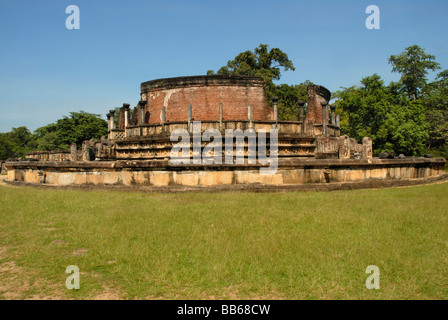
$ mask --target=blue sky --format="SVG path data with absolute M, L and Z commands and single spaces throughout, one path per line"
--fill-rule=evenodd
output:
M 0 0 L 0 132 L 10 131 L 12 127 L 26 126 L 32 130 L 53 122 L 72 111 L 82 110 L 103 115 L 110 109 L 120 106 L 125 102 L 135 105 L 138 101 L 141 82 L 160 78 L 206 74 L 209 69 L 217 70 L 240 52 L 253 49 L 261 43 L 284 50 L 293 62 L 297 70 L 284 73 L 279 83 L 298 84 L 308 79 L 333 91 L 357 84 L 364 77 L 377 73 L 388 83 L 399 79 L 399 74 L 393 74 L 387 60 L 390 55 L 400 53 L 408 46 L 417 44 L 436 57 L 443 69 L 448 69 L 448 1 L 375 0 L 251 1 L 241 0 L 214 1 L 88 0 L 27 0 Z M 369 30 L 365 27 L 366 7 L 373 4 L 380 8 L 380 30 Z M 68 5 L 77 5 L 80 10 L 80 30 L 68 30 L 65 26 L 66 15 L 65 10 Z

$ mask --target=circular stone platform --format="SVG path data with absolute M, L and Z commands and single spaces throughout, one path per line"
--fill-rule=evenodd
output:
M 412 184 L 417 181 L 422 182 L 444 179 L 448 176 L 444 169 L 446 160 L 442 158 L 433 158 L 373 159 L 279 159 L 278 170 L 273 174 L 260 174 L 261 165 L 174 165 L 167 161 L 156 160 L 150 161 L 102 161 L 82 162 L 64 161 L 60 162 L 44 161 L 27 161 L 7 162 L 8 176 L 9 181 L 58 186 L 87 185 L 107 186 L 108 185 L 166 187 L 246 187 L 255 186 L 271 188 L 291 188 L 313 184 L 315 189 L 319 189 L 323 186 L 332 184 L 342 189 L 344 185 L 362 184 L 372 187 L 384 185 L 388 186 Z

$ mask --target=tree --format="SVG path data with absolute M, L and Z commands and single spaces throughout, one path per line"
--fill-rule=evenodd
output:
M 439 73 L 435 81 L 427 85 L 426 90 L 425 88 L 426 93 L 421 100 L 425 107 L 425 112 L 429 127 L 429 138 L 427 144 L 428 150 L 444 157 L 448 159 L 448 70 L 445 70 Z
M 281 76 L 280 68 L 284 68 L 284 71 L 291 70 L 295 70 L 292 61 L 289 60 L 287 54 L 282 51 L 278 48 L 272 48 L 270 51 L 268 44 L 260 44 L 259 47 L 255 48 L 253 52 L 249 50 L 238 54 L 233 60 L 228 61 L 227 65 L 222 67 L 218 70 L 217 74 L 222 75 L 243 75 L 262 76 L 266 82 L 271 82 L 274 80 L 279 80 Z M 209 75 L 215 74 L 211 69 L 206 73 Z
M 336 93 L 337 103 L 337 110 L 341 115 L 341 131 L 359 140 L 365 136 L 370 136 L 373 141 L 375 154 L 384 151 L 393 151 L 415 156 L 420 155 L 428 151 L 444 157 L 448 157 L 448 70 L 441 71 L 434 82 L 428 82 L 426 76 L 430 70 L 434 71 L 441 68 L 433 55 L 426 54 L 424 50 L 415 44 L 398 55 L 392 55 L 388 61 L 393 67 L 393 72 L 401 72 L 401 79 L 386 86 L 379 76 L 375 75 L 362 79 L 361 86 L 355 86 L 348 88 L 344 88 Z
M 60 145 L 60 141 L 56 132 L 57 128 L 56 124 L 49 124 L 49 125 L 36 129 L 34 132 L 36 136 L 36 142 L 37 146 L 36 149 L 40 151 L 52 151 L 61 149 Z
M 336 94 L 338 108 L 341 112 L 341 129 L 343 134 L 347 134 L 359 141 L 364 137 L 368 136 L 372 138 L 375 154 L 385 151 L 393 151 L 407 155 L 422 155 L 426 150 L 425 143 L 428 138 L 428 125 L 425 118 L 424 107 L 420 101 L 409 100 L 401 91 L 397 91 L 398 83 L 392 83 L 386 87 L 378 74 L 367 77 L 363 78 L 359 87 L 344 88 Z
M 0 159 L 5 160 L 9 158 L 20 158 L 24 156 L 28 152 L 32 151 L 35 144 L 34 135 L 30 132 L 28 128 L 21 126 L 23 127 L 14 128 L 9 132 L 0 134 Z
M 298 101 L 302 100 L 302 101 L 306 102 L 308 98 L 307 93 L 307 86 L 312 83 L 310 81 L 306 81 L 298 85 L 293 85 L 281 84 L 274 87 L 271 93 L 272 96 L 276 96 L 279 98 L 278 105 L 278 119 L 283 120 L 297 121 L 299 118 Z
M 27 127 L 23 126 L 16 128 L 12 128 L 12 131 L 7 134 L 11 143 L 13 146 L 12 152 L 13 150 L 14 157 L 22 157 L 28 152 L 32 151 L 34 143 L 34 137 Z
M 295 69 L 291 60 L 289 60 L 288 55 L 278 48 L 269 49 L 268 44 L 260 44 L 253 52 L 249 50 L 238 54 L 233 60 L 228 61 L 226 66 L 221 67 L 216 74 L 221 75 L 240 75 L 261 76 L 266 81 L 264 86 L 268 101 L 271 101 L 274 96 L 278 96 L 280 98 L 278 103 L 279 119 L 284 120 L 292 120 L 297 118 L 297 111 L 293 111 L 297 108 L 297 100 L 303 96 L 303 85 L 295 86 L 290 86 L 286 84 L 282 84 L 278 86 L 274 84 L 273 80 L 280 80 L 281 76 L 281 70 L 286 71 L 290 70 L 294 71 Z M 216 73 L 212 70 L 208 70 L 206 75 L 213 75 Z M 306 94 L 306 87 L 305 89 L 305 97 L 303 100 L 307 101 Z
M 435 62 L 435 56 L 424 53 L 426 51 L 417 45 L 407 47 L 404 52 L 397 55 L 392 55 L 388 61 L 393 67 L 392 71 L 397 72 L 401 74 L 401 81 L 404 85 L 404 89 L 407 93 L 409 97 L 415 99 L 419 98 L 421 90 L 426 86 L 427 82 L 426 76 L 429 70 L 436 71 L 434 70 L 441 69 L 439 63 Z
M 429 137 L 428 128 L 428 124 L 426 120 L 424 107 L 420 100 L 408 100 L 405 104 L 397 105 L 392 105 L 391 111 L 385 124 L 389 133 L 387 144 L 394 150 L 396 154 L 402 153 L 406 155 L 421 156 L 426 152 L 426 142 Z
M 0 133 L 0 160 L 6 160 L 6 159 L 14 157 L 13 146 L 13 145 L 8 136 L 7 133 Z
M 100 118 L 100 115 L 79 111 L 81 112 L 71 112 L 70 116 L 66 116 L 58 120 L 54 123 L 36 129 L 33 135 L 26 127 L 12 128 L 11 132 L 4 133 L 0 133 L 0 160 L 5 160 L 9 158 L 22 158 L 27 153 L 33 151 L 50 151 L 65 150 L 69 149 L 72 143 L 77 143 L 80 148 L 83 141 L 93 139 L 98 139 L 102 136 L 106 136 L 108 130 L 106 121 Z
M 98 139 L 102 136 L 107 136 L 107 123 L 104 119 L 100 119 L 100 115 L 79 111 L 81 112 L 71 112 L 69 117 L 66 116 L 54 123 L 37 129 L 35 130 L 38 150 L 65 150 L 69 148 L 72 143 L 77 143 L 79 147 L 83 141 L 93 139 Z

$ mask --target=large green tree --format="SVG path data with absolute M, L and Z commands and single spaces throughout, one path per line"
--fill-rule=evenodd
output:
M 99 116 L 101 115 L 81 111 L 79 112 L 71 112 L 69 116 L 65 116 L 54 123 L 40 128 L 35 131 L 37 142 L 37 149 L 42 150 L 65 150 L 69 148 L 72 143 L 77 143 L 79 147 L 83 141 L 93 139 L 98 139 L 102 136 L 107 136 L 107 122 Z
M 7 134 L 8 133 L 0 133 L 0 160 L 6 160 L 6 159 L 14 157 L 13 145 Z
M 336 93 L 338 110 L 342 114 L 341 123 L 341 128 L 343 132 L 359 140 L 364 136 L 370 136 L 373 140 L 375 153 L 383 151 L 393 151 L 410 155 L 421 155 L 426 152 L 448 157 L 448 70 L 439 73 L 435 81 L 429 83 L 426 77 L 429 71 L 440 69 L 440 65 L 435 61 L 435 56 L 427 54 L 419 45 L 413 45 L 398 55 L 393 55 L 389 58 L 389 62 L 393 67 L 392 71 L 401 73 L 400 81 L 390 83 L 387 87 L 379 76 L 375 75 L 362 79 L 361 86 L 355 86 L 348 88 L 344 88 Z
M 445 70 L 439 73 L 435 81 L 427 85 L 425 89 L 425 93 L 421 99 L 425 107 L 425 112 L 429 127 L 429 137 L 427 145 L 429 151 L 448 158 L 448 70 Z
M 16 158 L 23 157 L 25 153 L 29 152 L 33 150 L 35 146 L 34 135 L 30 132 L 28 128 L 21 126 L 23 127 L 14 128 L 9 132 L 0 134 L 0 160 L 5 160 L 9 158 Z
M 221 75 L 243 75 L 262 76 L 266 82 L 271 82 L 274 80 L 279 80 L 281 76 L 281 72 L 280 68 L 284 68 L 284 71 L 291 70 L 295 70 L 292 61 L 288 59 L 288 55 L 278 48 L 269 49 L 268 44 L 260 44 L 259 47 L 255 48 L 253 52 L 249 50 L 238 54 L 234 59 L 227 62 L 227 65 L 220 68 L 217 73 Z M 215 73 L 210 69 L 207 74 L 211 75 Z
M 405 49 L 405 51 L 397 55 L 390 56 L 389 62 L 393 67 L 392 71 L 397 72 L 401 74 L 401 82 L 403 83 L 405 91 L 408 93 L 409 97 L 415 99 L 419 98 L 421 91 L 427 84 L 427 80 L 426 76 L 430 70 L 435 71 L 440 68 L 439 63 L 435 62 L 435 56 L 425 53 L 424 49 L 417 45 L 413 45 Z
M 54 123 L 38 128 L 32 133 L 25 127 L 13 128 L 10 132 L 4 133 L 0 133 L 0 160 L 5 160 L 9 158 L 22 158 L 27 152 L 36 151 L 48 151 L 67 150 L 72 143 L 77 143 L 79 148 L 84 140 L 98 139 L 102 136 L 107 136 L 107 122 L 97 114 L 88 113 L 83 111 L 71 112 L 69 116 L 65 116 Z
M 298 103 L 301 99 L 301 101 L 306 102 L 308 98 L 307 95 L 307 86 L 312 83 L 310 81 L 306 81 L 298 85 L 292 85 L 282 84 L 274 86 L 271 93 L 271 96 L 276 96 L 279 98 L 278 105 L 278 115 L 279 119 L 284 120 L 296 121 L 299 120 L 299 114 Z
M 425 143 L 428 138 L 428 125 L 425 118 L 424 107 L 419 100 L 410 100 L 397 88 L 401 86 L 395 82 L 386 87 L 383 81 L 376 73 L 374 75 L 361 79 L 361 86 L 355 86 L 336 92 L 338 111 L 342 114 L 341 125 L 342 132 L 360 141 L 367 136 L 372 138 L 375 154 L 385 151 L 393 151 L 407 155 L 421 155 L 426 151 Z
M 233 60 L 229 60 L 226 65 L 220 68 L 216 73 L 219 75 L 242 75 L 261 76 L 265 81 L 265 91 L 269 102 L 275 96 L 279 97 L 278 105 L 279 119 L 284 120 L 297 120 L 298 115 L 297 104 L 298 100 L 307 100 L 306 91 L 306 85 L 312 83 L 308 81 L 302 84 L 293 86 L 282 84 L 278 85 L 274 84 L 274 80 L 280 80 L 282 71 L 295 70 L 294 66 L 287 54 L 278 48 L 269 49 L 268 44 L 260 44 L 257 48 L 239 53 Z M 206 74 L 211 75 L 215 74 L 214 70 L 208 70 Z

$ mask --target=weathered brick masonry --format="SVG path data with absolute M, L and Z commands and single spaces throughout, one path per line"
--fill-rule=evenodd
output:
M 239 120 L 248 119 L 248 106 L 252 105 L 253 120 L 271 120 L 273 116 L 263 88 L 263 79 L 259 77 L 239 76 L 196 76 L 194 77 L 183 77 L 155 80 L 147 82 L 141 84 L 141 99 L 146 101 L 145 112 L 149 112 L 149 123 L 160 123 L 162 105 L 166 108 L 166 122 L 181 121 L 187 121 L 187 105 L 192 104 L 192 119 L 202 121 L 219 119 L 219 103 L 223 104 L 223 120 Z
M 322 103 L 327 104 L 331 97 L 331 93 L 325 87 L 317 85 L 311 85 L 307 87 L 308 101 L 306 122 L 316 124 L 323 124 L 323 110 Z M 326 123 L 329 124 L 329 114 L 327 111 L 326 116 Z

